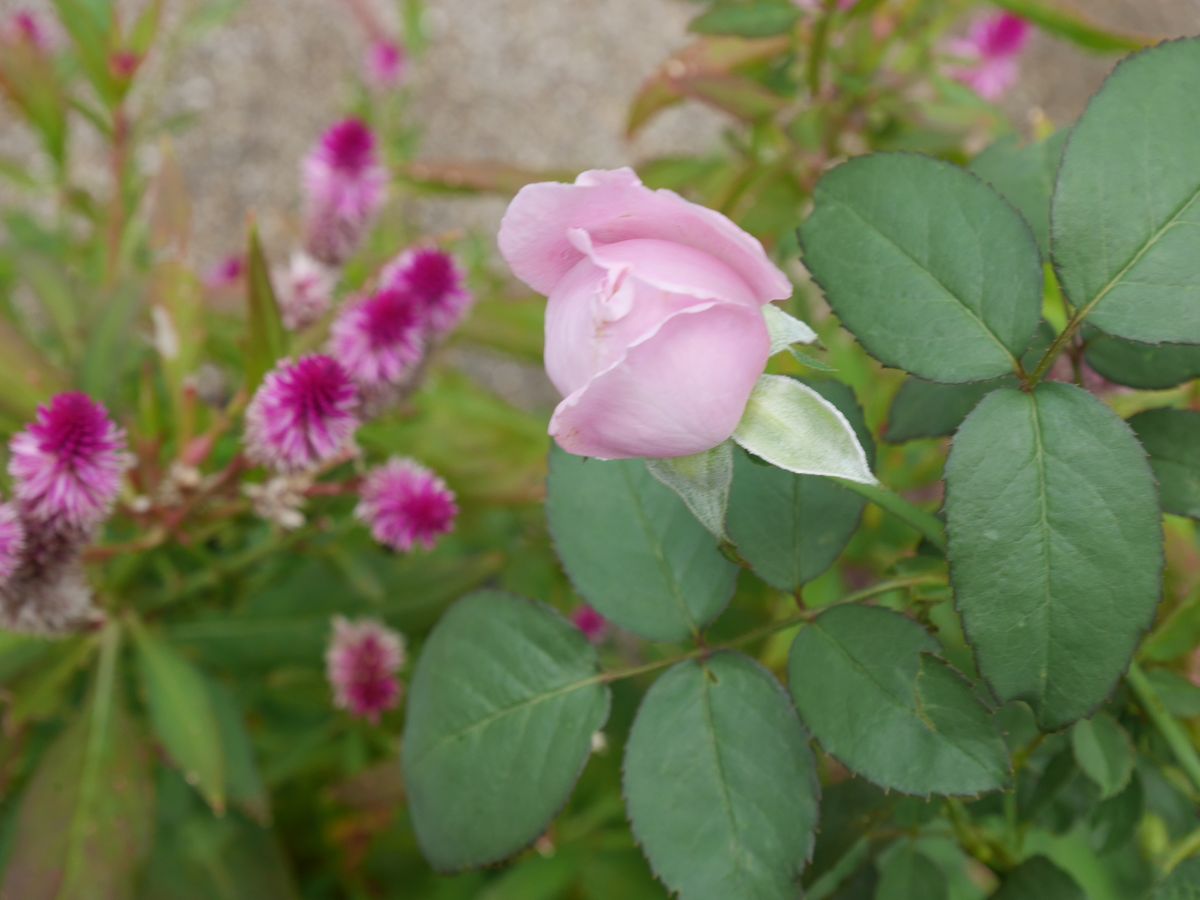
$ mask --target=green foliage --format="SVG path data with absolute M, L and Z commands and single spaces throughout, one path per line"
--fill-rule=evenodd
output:
M 1197 226 L 1200 221 L 1200 187 L 1193 162 L 1200 151 L 1200 134 L 1187 125 L 1200 114 L 1200 96 L 1187 85 L 1200 70 L 1200 41 L 1184 40 L 1165 44 L 1122 61 L 1075 126 L 1065 151 L 1053 201 L 1053 257 L 1066 297 L 1093 325 L 1110 334 L 1137 341 L 1200 343 L 1200 311 L 1188 298 L 1200 290 L 1200 273 L 1194 265 L 1198 248 Z M 1154 134 L 1153 147 L 1145 139 Z
M 1057 729 L 1094 710 L 1109 694 L 1126 665 L 1141 633 L 1150 625 L 1160 594 L 1162 539 L 1154 483 L 1143 452 L 1130 431 L 1111 411 L 1078 387 L 1046 383 L 1031 394 L 1005 388 L 988 396 L 959 429 L 947 465 L 947 521 L 956 601 L 983 676 L 1001 699 L 1027 701 L 1046 730 Z
M 1009 764 L 1003 742 L 988 710 L 973 696 L 969 683 L 937 656 L 938 643 L 916 623 L 887 610 L 849 605 L 828 610 L 798 634 L 789 657 L 789 684 L 801 717 L 825 750 L 855 772 L 884 788 L 915 794 L 969 795 L 1004 787 L 1009 779 Z
M 829 478 L 799 475 L 757 462 L 741 451 L 735 456 L 734 481 L 728 517 L 729 536 L 760 578 L 781 590 L 793 591 L 828 570 L 856 530 L 866 501 Z M 846 417 L 866 451 L 869 464 L 874 462 L 874 444 L 851 389 L 836 381 L 812 381 L 808 386 L 836 406 Z
M 1134 753 L 1132 742 L 1116 720 L 1103 712 L 1090 718 L 1076 722 L 1071 731 L 1071 743 L 1078 767 L 1099 787 L 1102 799 L 1108 799 L 1122 792 L 1128 784 L 1133 771 Z
M 1165 512 L 1200 519 L 1200 455 L 1196 452 L 1200 445 L 1200 413 L 1169 409 L 1157 409 L 1141 413 L 1128 421 L 1149 456 L 1151 467 L 1158 483 L 1161 502 Z
M 623 787 L 633 832 L 659 878 L 684 900 L 787 896 L 795 891 L 795 884 L 811 850 L 819 790 L 807 738 L 780 683 L 753 661 L 739 654 L 721 653 L 703 662 L 682 662 L 662 675 L 643 700 L 629 738 L 624 765 Z
M 413 823 L 424 854 L 437 869 L 446 871 L 500 861 L 535 840 L 565 802 L 591 750 L 592 736 L 607 719 L 610 693 L 596 673 L 596 655 L 580 632 L 544 605 L 496 592 L 482 592 L 466 597 L 445 614 L 427 642 L 412 683 L 404 741 L 404 770 Z
M 652 640 L 679 641 L 696 632 L 725 608 L 732 594 L 738 569 L 721 555 L 713 538 L 672 491 L 657 481 L 640 461 L 597 461 L 570 456 L 556 448 L 551 453 L 546 514 L 557 551 L 575 587 L 588 602 L 614 623 Z
M 814 192 L 814 211 L 800 229 L 805 262 L 843 324 L 881 361 L 934 381 L 967 382 L 997 377 L 1012 370 L 1029 343 L 1040 316 L 1043 279 L 1037 249 L 1027 224 L 985 184 L 957 167 L 913 155 L 877 155 L 851 160 L 824 176 Z

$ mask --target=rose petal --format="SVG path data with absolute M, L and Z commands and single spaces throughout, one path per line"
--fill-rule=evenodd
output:
M 628 348 L 627 354 L 560 403 L 550 423 L 550 434 L 569 453 L 605 459 L 678 457 L 706 451 L 730 437 L 739 422 L 752 389 L 768 358 L 769 340 L 761 313 L 740 305 L 715 303 L 686 308 L 667 319 L 653 332 Z
M 759 303 L 791 297 L 792 287 L 786 276 L 767 257 L 760 242 L 719 213 L 686 201 L 672 191 L 646 189 L 630 168 L 607 171 L 591 171 L 582 173 L 574 184 L 542 183 L 525 186 L 512 201 L 500 226 L 499 248 L 515 275 L 535 290 L 547 295 L 584 255 L 572 242 L 567 232 L 576 228 L 587 232 L 594 243 L 610 245 L 633 239 L 663 240 L 700 250 L 723 262 L 743 280 Z

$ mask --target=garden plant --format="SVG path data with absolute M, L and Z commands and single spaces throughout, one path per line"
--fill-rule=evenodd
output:
M 0 539 L 0 898 L 31 898 L 781 898 L 1177 900 L 1200 893 L 1200 53 L 1200 40 L 1115 33 L 1050 0 L 720 0 L 695 5 L 690 43 L 649 74 L 629 107 L 630 135 L 679 104 L 704 103 L 726 121 L 720 144 L 703 153 L 567 174 L 421 156 L 405 76 L 427 48 L 422 4 L 407 0 L 388 19 L 364 1 L 336 6 L 360 25 L 363 63 L 346 109 L 296 162 L 299 210 L 290 232 L 267 233 L 249 209 L 226 259 L 200 260 L 176 135 L 205 125 L 168 112 L 155 89 L 187 42 L 236 24 L 237 5 L 54 0 L 54 15 L 21 11 L 0 25 L 0 95 L 39 149 L 26 160 L 0 160 L 5 192 L 0 251 L 0 420 L 7 446 Z M 1035 29 L 1115 64 L 1076 123 L 1010 122 L 1000 107 Z M 420 233 L 405 200 L 486 193 L 508 201 L 496 233 Z M 488 373 L 508 364 L 544 367 L 557 403 L 499 395 Z M 79 178 L 78 153 L 105 160 L 105 185 Z

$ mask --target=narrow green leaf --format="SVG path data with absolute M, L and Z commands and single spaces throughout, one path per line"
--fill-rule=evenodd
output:
M 263 377 L 287 351 L 287 334 L 283 326 L 271 281 L 269 270 L 256 229 L 253 225 L 250 230 L 247 257 L 247 335 L 246 360 L 247 388 L 252 390 L 260 383 Z
M 1200 347 L 1186 344 L 1149 344 L 1119 339 L 1085 327 L 1085 360 L 1090 367 L 1106 379 L 1115 383 L 1145 390 L 1168 389 L 1200 376 Z
M 735 456 L 734 479 L 728 517 L 728 531 L 741 556 L 749 562 L 757 575 L 780 590 L 793 591 L 820 575 L 836 560 L 858 527 L 866 500 L 832 479 L 817 476 L 799 475 L 755 462 L 740 450 Z M 839 381 L 809 381 L 809 385 L 845 414 L 866 452 L 869 465 L 874 463 L 875 447 L 862 412 L 851 389 Z
M 1110 798 L 1121 792 L 1128 784 L 1134 766 L 1134 748 L 1128 735 L 1116 720 L 1104 712 L 1093 717 L 1076 722 L 1071 731 L 1071 739 L 1074 756 L 1079 767 L 1100 789 L 1102 798 Z
M 411 684 L 403 746 L 404 773 L 414 827 L 423 853 L 438 872 L 492 864 L 517 852 L 537 838 L 567 800 L 590 752 L 592 735 L 603 726 L 609 710 L 609 691 L 598 675 L 596 653 L 581 632 L 546 605 L 496 592 L 479 592 L 459 602 L 446 613 L 425 644 Z
M 1021 865 L 1007 874 L 996 893 L 992 895 L 992 900 L 1087 900 L 1084 891 L 1072 877 L 1044 856 L 1038 855 L 1025 860 Z
M 819 789 L 807 738 L 783 689 L 769 672 L 743 655 L 725 652 L 701 662 L 679 663 L 662 676 L 645 696 L 629 737 L 624 763 L 623 787 L 633 832 L 663 884 L 685 900 L 728 900 L 797 896 L 799 875 L 812 849 Z
M 992 4 L 1022 17 L 1048 33 L 1071 42 L 1086 50 L 1101 53 L 1124 52 L 1140 50 L 1154 41 L 1148 38 L 1124 34 L 1098 26 L 1075 12 L 1066 10 L 1055 0 L 989 0 Z
M 1093 325 L 1113 335 L 1138 341 L 1200 343 L 1200 174 L 1194 162 L 1200 155 L 1200 130 L 1191 126 L 1200 116 L 1200 93 L 1191 88 L 1200 77 L 1200 39 L 1173 41 L 1125 59 L 1091 101 L 1074 129 L 1065 151 L 1053 202 L 1053 257 L 1065 295 Z
M 675 492 L 702 525 L 719 540 L 725 539 L 725 521 L 733 475 L 733 447 L 728 441 L 706 452 L 686 457 L 646 460 L 647 469 L 657 480 Z
M 799 230 L 804 261 L 842 322 L 878 360 L 930 380 L 946 382 L 980 381 L 1010 373 L 1030 342 L 1039 320 L 1042 305 L 1043 273 L 1035 239 L 1020 215 L 979 178 L 950 164 L 911 154 L 877 154 L 850 160 L 825 175 L 816 187 L 813 212 Z
M 251 818 L 262 824 L 269 823 L 271 818 L 270 799 L 255 757 L 255 751 L 246 727 L 242 710 L 230 691 L 220 682 L 211 679 L 207 682 L 220 739 L 222 754 L 225 762 L 228 793 L 230 803 L 242 808 Z
M 1200 412 L 1164 408 L 1143 412 L 1129 420 L 1129 424 L 1149 455 L 1151 467 L 1158 482 L 1160 499 L 1165 512 L 1200 520 Z
M 53 898 L 57 900 L 122 900 L 132 895 L 138 869 L 149 848 L 154 811 L 153 784 L 149 772 L 149 752 L 133 719 L 124 705 L 118 664 L 120 632 L 113 624 L 102 634 L 100 659 L 87 701 L 42 757 L 22 798 L 15 840 L 0 889 L 4 898 Z
M 218 814 L 224 810 L 226 793 L 226 766 L 218 719 L 213 707 L 211 687 L 201 672 L 164 639 L 137 623 L 134 632 L 143 690 L 147 699 L 152 724 L 166 751 L 183 773 L 187 781 L 195 786 Z
M 842 478 L 866 484 L 877 484 L 865 451 L 848 419 L 836 406 L 807 384 L 785 376 L 762 375 L 752 392 L 741 421 L 734 433 L 733 440 L 743 448 L 769 463 L 792 473 Z
M 700 15 L 690 23 L 689 30 L 702 34 L 735 35 L 746 37 L 765 37 L 785 33 L 800 19 L 800 11 L 795 5 L 788 3 L 760 3 L 746 5 L 718 6 Z
M 1006 786 L 1010 775 L 1006 748 L 990 713 L 978 702 L 967 682 L 935 654 L 938 642 L 915 622 L 883 608 L 847 605 L 830 609 L 798 633 L 789 656 L 789 682 L 800 715 L 824 749 L 854 771 L 882 787 L 913 794 L 972 795 Z
M 1006 388 L 987 396 L 959 429 L 947 465 L 947 521 L 952 576 L 958 607 L 982 673 L 1001 700 L 1023 699 L 1033 708 L 1043 730 L 1057 729 L 1092 712 L 1107 696 L 1126 667 L 1137 640 L 1152 621 L 1160 590 L 1162 538 L 1154 481 L 1143 452 L 1126 425 L 1092 395 L 1071 385 L 1042 383 L 1032 394 Z
M 990 184 L 1020 212 L 1032 229 L 1043 258 L 1049 259 L 1050 207 L 1057 171 L 1069 132 L 1065 129 L 1042 141 L 1024 145 L 1015 137 L 1007 137 L 993 144 L 971 162 L 970 170 Z
M 880 866 L 880 881 L 873 900 L 946 900 L 949 896 L 949 887 L 945 876 L 940 867 L 911 844 L 906 844 L 897 848 L 884 859 Z
M 720 554 L 715 541 L 674 492 L 658 482 L 640 460 L 616 461 L 586 460 L 552 449 L 546 511 L 555 548 L 575 588 L 595 608 L 616 624 L 651 640 L 677 641 L 686 639 L 723 610 L 732 596 L 738 569 Z

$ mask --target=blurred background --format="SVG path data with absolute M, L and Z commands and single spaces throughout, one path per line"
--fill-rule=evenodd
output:
M 672 52 L 690 41 L 686 26 L 698 7 L 682 0 L 430 0 L 427 13 L 428 51 L 413 63 L 408 76 L 413 98 L 409 113 L 422 130 L 417 158 L 497 161 L 534 169 L 573 170 L 619 165 L 674 152 L 700 153 L 718 142 L 723 117 L 696 103 L 665 111 L 631 141 L 623 138 L 629 105 L 640 84 Z M 195 201 L 199 256 L 217 259 L 239 241 L 246 210 L 255 210 L 269 245 L 297 218 L 296 172 L 303 155 L 323 128 L 342 114 L 361 61 L 362 33 L 345 0 L 241 0 L 227 22 L 192 41 L 173 59 L 152 62 L 173 69 L 168 80 L 145 79 L 165 91 L 164 104 L 178 114 L 203 115 L 205 127 L 182 130 L 177 140 L 181 164 Z M 1038 32 L 1023 58 L 1020 82 L 1002 103 L 1019 128 L 1043 112 L 1055 125 L 1073 121 L 1117 58 L 1090 54 Z M 1163 37 L 1200 34 L 1200 0 L 1076 0 L 1073 6 L 1097 24 L 1121 31 Z M 504 198 L 422 199 L 412 211 L 427 231 L 466 227 L 493 231 L 505 204 Z M 0 154 L 10 157 L 35 152 L 34 138 L 8 120 L 0 119 Z M 196 0 L 172 0 L 165 5 L 168 18 L 185 19 Z M 46 7 L 33 0 L 0 0 L 0 13 Z M 396 3 L 365 0 L 383 20 L 395 15 Z

